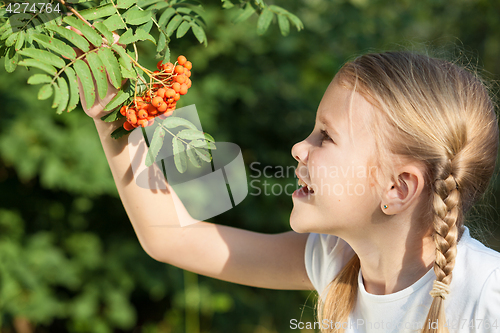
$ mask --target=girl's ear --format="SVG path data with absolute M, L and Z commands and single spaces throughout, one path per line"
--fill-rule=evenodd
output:
M 382 211 L 388 215 L 394 215 L 400 213 L 405 210 L 413 204 L 417 202 L 424 187 L 424 176 L 420 169 L 416 166 L 410 165 L 406 165 L 398 170 L 398 180 L 389 183 L 384 195 L 381 205 Z

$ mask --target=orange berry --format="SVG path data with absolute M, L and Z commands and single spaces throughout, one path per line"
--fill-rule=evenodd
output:
M 159 106 L 160 106 L 163 101 L 163 98 L 158 96 L 157 96 L 152 99 L 152 104 L 155 108 Z
M 166 111 L 168 107 L 167 103 L 163 102 L 157 109 L 159 113 L 160 112 L 161 113 Z
M 153 114 L 151 113 L 157 112 L 157 111 L 156 107 L 151 104 L 149 104 L 146 110 L 148 114 Z M 162 101 L 163 103 L 163 100 Z
M 147 111 L 150 111 L 147 113 L 151 116 L 154 116 L 158 114 L 158 109 L 156 108 L 152 109 Z
M 145 102 L 139 102 L 137 106 L 138 106 L 139 109 L 146 109 L 149 104 Z
M 186 69 L 182 66 L 179 65 L 175 66 L 174 72 L 177 74 L 183 74 L 185 70 Z
M 175 92 L 173 97 L 166 100 L 167 103 L 169 104 L 174 102 Z
M 137 116 L 138 118 L 143 119 L 147 117 L 148 116 L 148 112 L 146 110 L 142 109 L 137 113 Z
M 124 116 L 126 115 L 127 107 L 128 106 L 124 105 L 120 108 L 120 113 L 123 117 Z
M 170 88 L 171 89 L 167 89 L 164 97 L 168 99 L 169 99 L 175 96 L 176 91 L 175 90 Z
M 137 123 L 139 126 L 146 127 L 147 121 L 148 123 L 147 119 L 141 119 L 137 121 Z
M 179 92 L 181 95 L 185 95 L 187 93 L 188 89 L 187 85 L 184 83 L 180 85 L 182 86 L 181 87 Z
M 177 94 L 180 91 L 181 85 L 177 82 L 176 82 L 172 84 L 172 88 Z
M 191 80 L 188 78 L 186 82 L 187 87 L 190 88 L 192 84 Z
M 187 61 L 184 65 L 184 66 L 187 70 L 191 70 L 192 68 L 192 63 L 189 61 Z
M 162 60 L 160 60 L 157 64 L 157 66 L 158 70 L 162 70 L 163 64 L 162 65 Z
M 179 75 L 178 75 L 174 77 L 174 80 L 177 82 L 181 84 L 185 82 L 186 82 L 187 77 L 183 74 Z
M 178 101 L 180 99 L 180 95 L 181 94 L 177 93 L 176 94 L 174 97 L 174 101 Z
M 192 71 L 188 70 L 184 72 L 184 75 L 186 75 L 186 77 L 190 78 L 191 76 L 191 72 Z
M 181 55 L 177 58 L 177 61 L 179 65 L 183 65 L 185 64 L 187 60 L 185 56 Z
M 123 126 L 125 130 L 130 131 L 135 128 L 134 127 L 134 126 L 127 121 L 125 122 L 124 122 Z
M 132 114 L 127 116 L 127 121 L 132 124 L 136 124 L 137 120 L 137 118 L 135 114 Z
M 161 73 L 160 72 L 159 70 L 156 70 L 152 73 L 157 74 Z
M 126 115 L 134 114 L 135 116 L 136 109 L 134 108 L 129 108 L 128 110 L 127 108 Z
M 172 72 L 174 68 L 173 64 L 170 62 L 163 64 L 163 70 L 168 73 Z
M 166 89 L 164 88 L 159 88 L 156 94 L 158 96 L 162 98 L 162 100 L 165 96 Z

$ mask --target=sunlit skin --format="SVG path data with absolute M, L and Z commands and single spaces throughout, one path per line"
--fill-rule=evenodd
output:
M 374 294 L 387 294 L 396 292 L 406 288 L 418 280 L 432 267 L 435 256 L 435 247 L 430 228 L 422 220 L 418 213 L 425 198 L 423 168 L 417 163 L 398 163 L 396 169 L 399 180 L 385 180 L 378 178 L 383 190 L 382 197 L 376 192 L 373 178 L 368 176 L 370 172 L 375 177 L 381 176 L 370 159 L 375 157 L 375 139 L 370 127 L 373 113 L 378 111 L 361 95 L 339 85 L 336 78 L 329 86 L 322 99 L 318 109 L 314 129 L 306 139 L 294 145 L 292 149 L 292 155 L 298 162 L 297 172 L 300 178 L 315 191 L 313 195 L 301 195 L 301 190 L 296 191 L 293 196 L 294 207 L 290 219 L 292 229 L 300 233 L 311 232 L 336 235 L 345 240 L 360 257 L 361 269 L 366 290 Z M 349 109 L 352 115 L 349 120 Z M 382 207 L 388 205 L 387 210 Z

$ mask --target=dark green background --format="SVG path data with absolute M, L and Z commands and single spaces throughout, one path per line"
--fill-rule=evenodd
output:
M 68 114 L 56 115 L 49 102 L 37 100 L 38 86 L 27 86 L 28 71 L 20 67 L 12 74 L 5 73 L 2 62 L 0 85 L 0 332 L 256 332 L 290 332 L 290 319 L 313 320 L 314 293 L 306 291 L 273 291 L 240 286 L 195 275 L 153 260 L 142 250 L 120 202 L 92 121 L 79 108 Z M 281 37 L 276 21 L 263 37 L 256 34 L 256 15 L 238 26 L 230 23 L 235 10 L 222 11 L 219 1 L 205 1 L 208 47 L 200 46 L 190 31 L 182 40 L 171 39 L 172 55 L 184 54 L 193 64 L 193 87 L 179 105 L 196 104 L 204 129 L 219 141 L 234 142 L 241 147 L 247 167 L 254 161 L 277 169 L 297 165 L 289 153 L 292 145 L 306 136 L 312 128 L 317 106 L 328 84 L 343 63 L 362 53 L 395 49 L 424 50 L 484 69 L 488 80 L 498 79 L 500 72 L 500 2 L 479 0 L 421 0 L 417 1 L 361 0 L 342 1 L 311 0 L 275 1 L 298 16 L 304 21 L 305 31 L 297 32 L 292 28 L 289 37 Z M 215 218 L 214 222 L 267 233 L 287 231 L 292 203 L 289 196 L 249 196 L 238 207 Z M 475 207 L 470 224 L 474 235 L 499 251 L 498 212 L 499 183 L 494 181 L 485 200 Z M 150 68 L 155 67 L 154 46 L 146 41 L 140 48 L 140 63 Z M 275 184 L 295 184 L 293 173 L 287 178 L 260 179 Z M 248 168 L 248 177 L 257 174 Z

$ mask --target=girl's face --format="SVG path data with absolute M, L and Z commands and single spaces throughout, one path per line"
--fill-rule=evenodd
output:
M 342 237 L 348 231 L 360 232 L 359 228 L 367 225 L 381 202 L 375 194 L 374 179 L 377 175 L 377 168 L 370 165 L 370 157 L 374 156 L 375 150 L 374 138 L 369 128 L 374 110 L 371 104 L 360 95 L 339 85 L 335 78 L 323 96 L 317 112 L 315 126 L 311 134 L 304 140 L 294 145 L 292 149 L 292 155 L 298 162 L 297 174 L 299 178 L 299 185 L 307 185 L 312 191 L 305 186 L 295 191 L 292 196 L 294 205 L 290 219 L 292 229 L 298 232 L 313 232 L 334 234 Z

